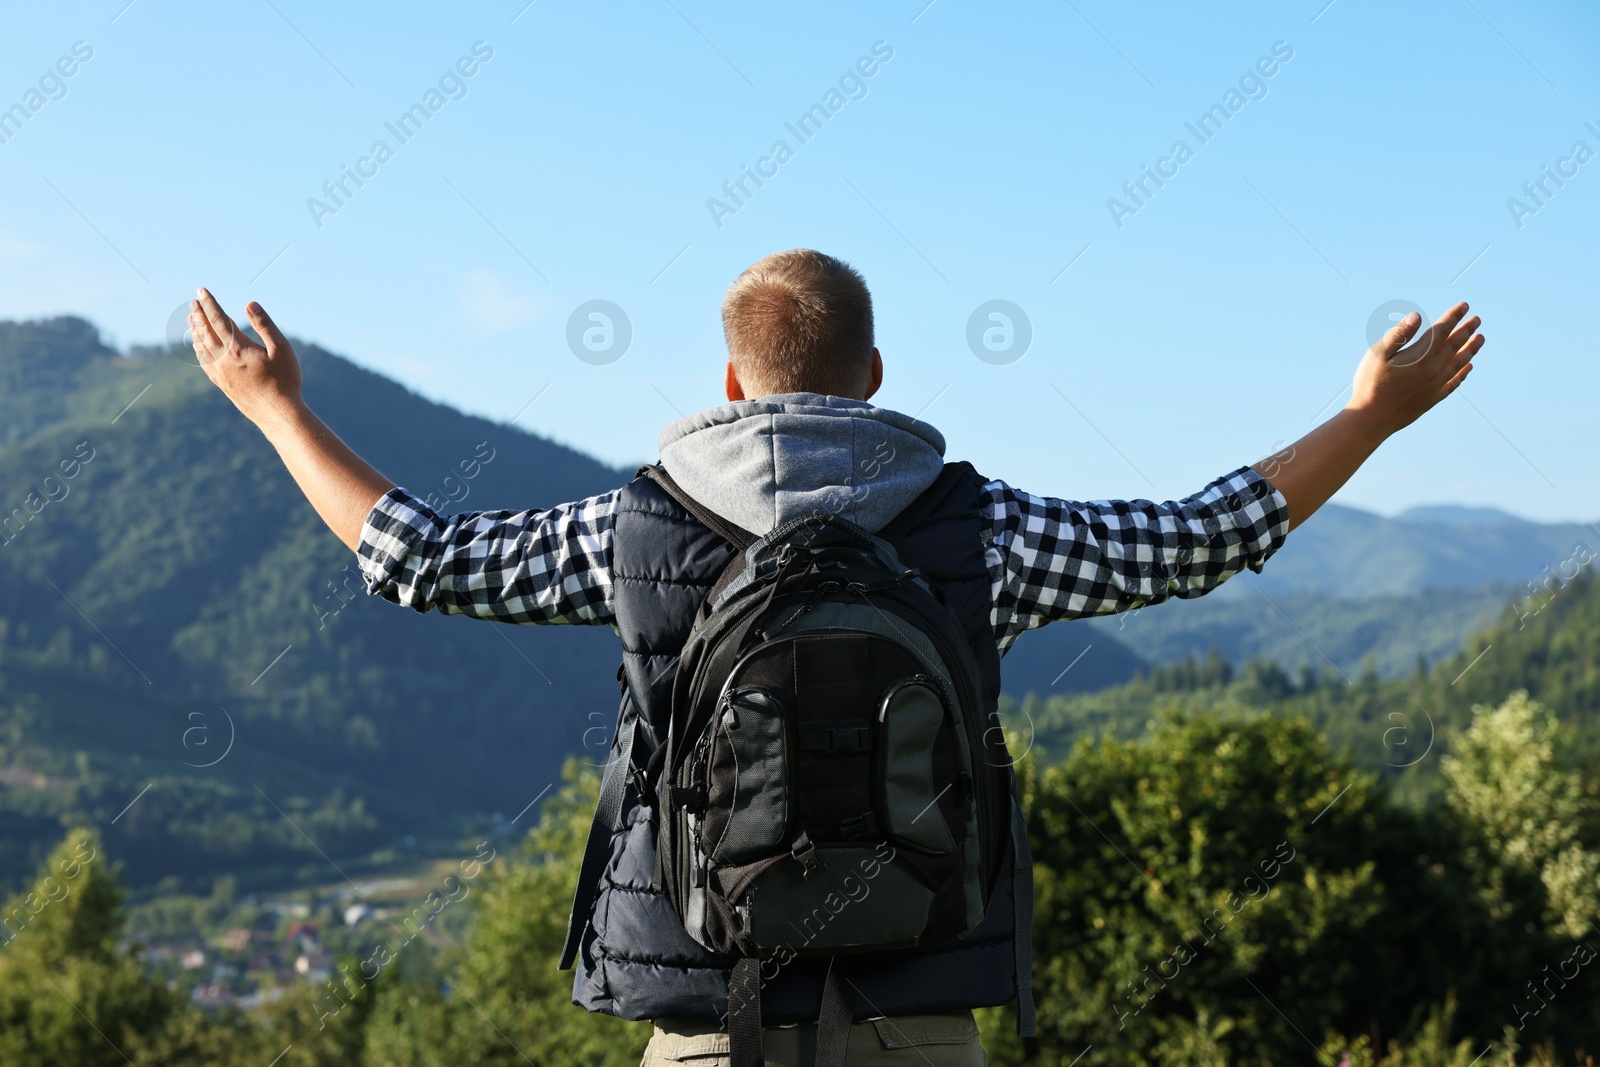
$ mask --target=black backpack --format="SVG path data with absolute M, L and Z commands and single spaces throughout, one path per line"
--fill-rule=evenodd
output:
M 659 467 L 646 473 L 701 520 L 739 547 L 699 611 L 679 661 L 666 740 L 656 748 L 640 780 L 641 799 L 656 806 L 657 886 L 665 890 L 691 938 L 710 951 L 732 957 L 728 1022 L 734 1067 L 761 1063 L 760 974 L 797 957 L 832 956 L 823 992 L 817 1063 L 842 1063 L 852 1014 L 847 957 L 959 941 L 982 921 L 996 880 L 1012 857 L 1011 761 L 980 681 L 974 656 L 955 616 L 917 572 L 902 565 L 890 543 L 837 516 L 820 513 L 791 521 L 754 541 L 687 497 Z

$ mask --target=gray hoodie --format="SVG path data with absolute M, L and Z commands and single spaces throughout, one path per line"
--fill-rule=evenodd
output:
M 662 465 L 682 489 L 712 511 L 760 537 L 792 518 L 820 511 L 834 513 L 870 531 L 878 531 L 934 481 L 943 467 L 944 438 L 935 428 L 912 417 L 859 400 L 811 393 L 791 393 L 732 403 L 695 414 L 666 425 L 658 439 Z

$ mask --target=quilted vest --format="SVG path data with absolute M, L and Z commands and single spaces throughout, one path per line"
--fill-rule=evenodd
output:
M 568 954 L 576 950 L 574 1004 L 629 1019 L 670 1018 L 715 1022 L 726 1014 L 730 958 L 715 956 L 691 940 L 665 895 L 651 888 L 655 859 L 653 812 L 638 803 L 634 787 L 619 773 L 614 824 L 592 849 L 598 884 L 591 900 L 575 900 Z M 615 519 L 612 565 L 615 613 L 623 654 L 619 719 L 611 754 L 642 767 L 666 734 L 672 685 L 681 652 L 697 610 L 734 551 L 728 542 L 695 519 L 652 481 L 641 476 L 622 489 Z M 856 1018 L 942 1012 L 1007 1003 L 1017 996 L 1016 918 L 1010 873 L 998 883 L 983 922 L 961 942 L 943 947 L 848 957 L 850 980 L 856 988 Z M 990 580 L 980 530 L 981 478 L 969 464 L 948 464 L 938 481 L 880 534 L 941 593 L 956 613 L 976 657 L 991 708 L 1000 693 L 1000 660 L 992 632 Z M 789 960 L 764 984 L 761 1001 L 765 1026 L 811 1021 L 818 1017 L 827 958 Z M 1023 1000 L 1031 1025 L 1031 1001 Z

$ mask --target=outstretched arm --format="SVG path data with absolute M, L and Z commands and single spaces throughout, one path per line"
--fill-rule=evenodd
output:
M 1356 371 L 1352 398 L 1343 411 L 1282 452 L 1218 478 L 1198 493 L 1181 500 L 1073 501 L 1032 495 L 997 481 L 985 485 L 994 627 L 1002 651 L 1024 631 L 1056 620 L 1114 614 L 1176 598 L 1200 597 L 1244 569 L 1259 572 L 1292 529 L 1322 506 L 1387 437 L 1409 424 L 1453 391 L 1471 370 L 1470 360 L 1484 344 L 1476 317 L 1462 321 L 1468 306 L 1461 302 L 1407 348 L 1421 321 L 1409 315 L 1366 353 Z
M 612 624 L 614 614 L 610 562 L 615 493 L 603 494 L 549 509 L 441 515 L 379 473 L 344 444 L 302 401 L 301 374 L 293 349 L 258 303 L 245 310 L 265 345 L 252 342 L 222 310 L 209 292 L 201 288 L 190 313 L 195 349 L 208 376 L 267 437 L 316 511 L 340 540 L 357 553 L 369 592 L 424 613 L 433 609 L 507 623 Z
M 1290 531 L 1325 504 L 1387 438 L 1411 423 L 1454 391 L 1472 370 L 1471 360 L 1481 349 L 1486 339 L 1476 332 L 1482 321 L 1476 316 L 1463 320 L 1469 306 L 1463 301 L 1448 310 L 1411 345 L 1403 347 L 1420 326 L 1420 317 L 1413 311 L 1367 351 L 1357 369 L 1351 399 L 1343 410 L 1283 451 L 1254 464 L 1252 468 L 1284 496 L 1288 505 Z
M 246 309 L 251 324 L 266 344 L 255 343 L 225 314 L 209 291 L 201 287 L 196 301 L 191 301 L 189 319 L 196 354 L 206 374 L 268 439 L 317 513 L 348 548 L 358 549 L 364 521 L 375 503 L 396 485 L 354 452 L 307 407 L 301 393 L 301 372 L 292 347 L 258 303 L 251 302 Z

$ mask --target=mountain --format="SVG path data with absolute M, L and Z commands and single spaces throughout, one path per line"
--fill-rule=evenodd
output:
M 1496 508 L 1453 505 L 1426 505 L 1407 509 L 1392 517 L 1397 522 L 1428 523 L 1466 527 L 1481 526 L 1494 526 L 1514 524 L 1529 524 L 1527 520 Z
M 1493 622 L 1517 596 L 1512 586 L 1494 584 L 1465 588 L 1440 588 L 1365 597 L 1335 597 L 1316 592 L 1277 592 L 1269 597 L 1249 592 L 1258 575 L 1238 576 L 1216 594 L 1190 601 L 1175 601 L 1123 615 L 1093 620 L 1088 625 L 1097 633 L 1109 634 L 1149 664 L 1170 664 L 1215 650 L 1235 665 L 1254 659 L 1271 660 L 1290 670 L 1304 663 L 1355 678 L 1369 662 L 1381 677 L 1395 677 L 1412 672 L 1419 660 L 1431 664 L 1460 651 L 1472 633 Z
M 36 853 L 54 824 L 78 813 L 129 839 L 131 881 L 197 870 L 225 856 L 258 864 L 301 862 L 309 846 L 346 850 L 459 822 L 468 813 L 521 810 L 554 777 L 562 755 L 589 747 L 602 753 L 614 703 L 616 654 L 608 632 L 540 632 L 417 615 L 363 596 L 353 557 L 316 519 L 270 448 L 193 365 L 159 348 L 118 355 L 81 319 L 0 326 L 3 521 L 0 548 L 0 714 L 6 740 L 0 759 L 0 863 Z M 625 475 L 578 453 L 509 427 L 458 414 L 310 345 L 301 345 L 308 398 L 350 444 L 417 491 L 467 492 L 467 500 L 553 504 L 611 487 Z
M 1536 594 L 1600 552 L 1600 524 L 1532 522 L 1493 508 L 1440 505 L 1412 508 L 1392 518 L 1329 503 L 1296 529 L 1259 575 L 1243 574 L 1202 599 L 1167 602 L 1132 614 L 1088 623 L 1099 634 L 1114 636 L 1150 664 L 1168 664 L 1216 650 L 1235 664 L 1266 657 L 1288 666 L 1310 661 L 1352 676 L 1369 655 L 1383 677 L 1409 673 L 1420 659 L 1431 662 L 1459 651 L 1470 636 L 1510 605 Z
M 1059 624 L 1030 631 L 1019 637 L 1002 661 L 1002 683 L 1005 692 L 1020 698 L 1029 694 L 1042 696 L 1094 691 L 1126 681 L 1153 664 L 1119 636 L 1092 629 L 1089 624 L 1078 621 Z
M 1475 587 L 1496 582 L 1521 588 L 1542 578 L 1544 567 L 1556 567 L 1579 543 L 1600 551 L 1600 525 L 1576 523 L 1534 523 L 1488 509 L 1420 507 L 1393 519 L 1330 503 L 1294 531 L 1257 580 L 1262 593 L 1314 592 L 1342 598 L 1403 594 L 1432 589 Z M 1249 596 L 1247 589 L 1229 590 L 1230 595 Z
M 98 825 L 135 886 L 233 871 L 243 881 L 288 877 L 305 863 L 328 870 L 318 852 L 341 858 L 341 870 L 375 849 L 403 852 L 498 819 L 516 821 L 554 783 L 568 754 L 603 763 L 615 718 L 618 647 L 604 628 L 507 626 L 410 612 L 365 595 L 354 557 L 322 526 L 269 446 L 180 350 L 108 348 L 82 318 L 0 323 L 0 707 L 0 882 L 13 882 L 34 868 L 68 823 Z M 308 343 L 298 343 L 308 401 L 351 446 L 417 495 L 436 494 L 450 511 L 552 505 L 616 487 L 632 475 L 518 428 L 459 413 Z M 1023 639 L 1007 666 L 1008 681 L 1042 692 L 1079 692 L 1127 679 L 1143 664 L 1114 640 L 1061 626 Z M 1092 640 L 1094 652 L 1064 676 L 1061 671 Z

